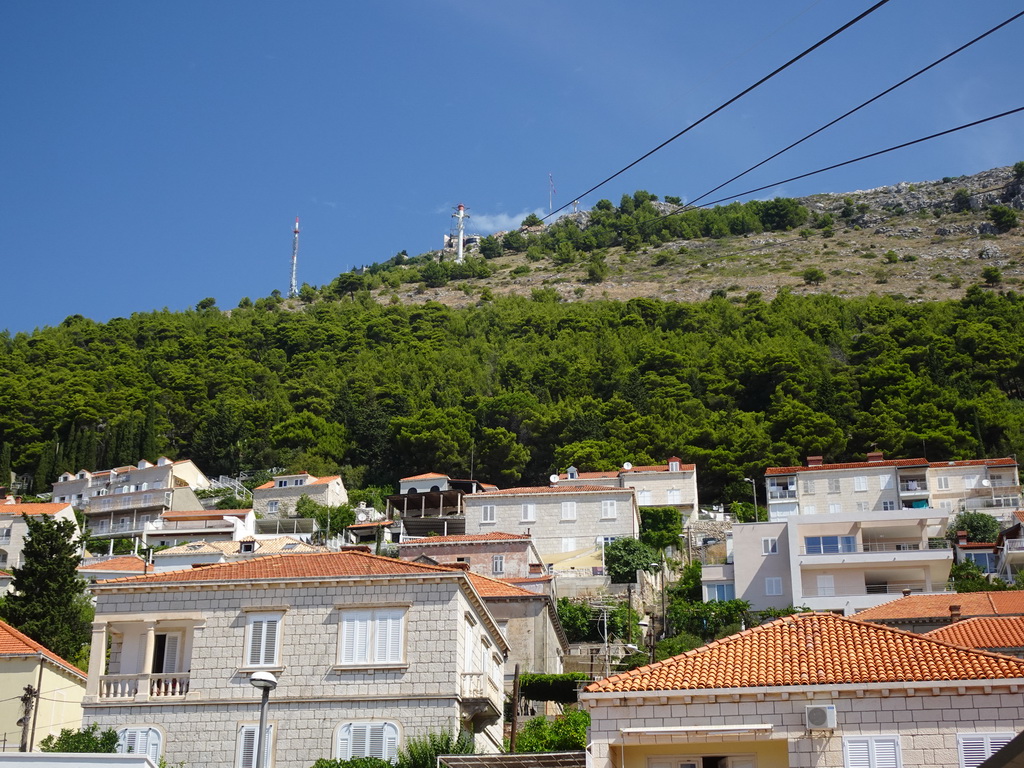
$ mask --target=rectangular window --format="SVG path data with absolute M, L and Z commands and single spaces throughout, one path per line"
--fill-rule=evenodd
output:
M 840 478 L 829 478 L 827 482 L 827 489 L 828 493 L 840 493 L 841 491 Z
M 801 504 L 801 513 L 807 515 L 812 515 L 816 514 L 816 505 L 808 504 Z
M 496 510 L 495 505 L 483 505 L 481 508 L 481 523 L 494 523 L 496 519 Z
M 854 492 L 862 492 L 867 491 L 867 476 L 855 476 L 854 479 Z
M 646 489 L 638 491 L 637 495 L 638 501 L 638 505 L 643 506 L 650 506 L 652 503 L 652 492 Z
M 275 515 L 279 514 L 280 502 L 278 501 L 269 501 L 267 508 L 268 514 Z
M 765 577 L 765 596 L 778 596 L 783 594 L 783 586 L 781 577 Z
M 887 500 L 882 502 L 882 507 L 883 511 L 894 511 L 896 508 L 896 502 L 892 500 Z
M 10 543 L 11 537 L 11 530 L 9 527 L 0 529 L 0 544 L 6 544 Z
M 523 504 L 521 511 L 521 522 L 536 522 L 536 505 L 531 503 L 529 504 Z
M 996 572 L 996 557 L 994 553 L 984 552 L 965 552 L 965 559 L 974 563 L 982 570 L 982 572 L 987 574 Z
M 387 608 L 370 610 L 346 610 L 340 615 L 339 664 L 345 665 L 396 664 L 404 661 L 404 630 L 405 608 Z
M 497 554 L 492 556 L 492 574 L 497 575 L 504 575 L 504 555 Z
M 806 494 L 815 494 L 815 481 L 812 479 L 806 479 L 803 483 L 803 492 Z
M 237 768 L 255 768 L 256 760 L 258 725 L 244 725 L 239 728 Z M 267 725 L 263 745 L 263 765 L 268 768 L 272 765 L 272 743 L 273 725 Z
M 969 475 L 964 477 L 965 484 L 966 489 L 976 489 L 979 485 L 980 479 L 980 475 Z
M 282 613 L 248 613 L 247 618 L 247 636 L 245 665 L 250 667 L 267 666 L 275 666 L 279 664 L 280 629 Z
M 726 601 L 735 599 L 735 585 L 732 583 L 721 583 L 717 584 L 707 584 L 707 601 Z
M 939 501 L 939 509 L 947 512 L 951 512 L 953 504 L 951 500 L 948 499 Z
M 561 519 L 567 521 L 577 519 L 576 502 L 573 501 L 561 502 Z
M 617 504 L 616 500 L 602 500 L 602 510 L 601 519 L 616 519 L 617 515 Z
M 764 537 L 761 539 L 762 545 L 762 555 L 773 555 L 778 553 L 778 545 L 777 538 L 773 537 Z
M 990 734 L 980 733 L 978 734 L 959 734 L 957 738 L 959 762 L 960 768 L 977 768 L 988 758 L 1012 740 L 1014 733 L 1004 733 Z
M 679 504 L 682 502 L 680 489 L 673 488 L 667 490 L 667 503 L 671 505 L 675 504 Z
M 842 514 L 842 507 L 841 503 L 830 503 L 828 506 L 828 510 L 829 514 Z
M 891 474 L 879 475 L 879 490 L 891 490 L 894 486 L 894 482 L 893 477 Z
M 858 736 L 856 737 L 844 737 L 843 742 L 845 768 L 901 768 L 899 736 Z
M 813 536 L 811 537 L 805 537 L 805 552 L 808 554 L 823 554 L 850 553 L 856 551 L 856 540 L 855 536 Z
M 936 486 L 938 490 L 950 490 L 950 481 L 949 477 L 939 476 L 937 479 L 937 484 Z
M 343 724 L 337 731 L 335 754 L 338 760 L 344 761 L 362 758 L 376 758 L 394 762 L 397 757 L 398 735 L 397 726 L 391 723 L 360 722 Z
M 869 511 L 869 507 L 868 502 L 864 501 L 857 501 L 856 504 L 856 509 L 858 513 L 865 513 Z
M 576 546 L 576 541 L 575 537 L 566 537 L 561 539 L 561 552 L 565 553 L 575 551 L 577 547 Z
M 296 486 L 301 486 L 305 485 L 305 480 L 304 478 L 301 478 L 294 480 L 293 485 Z
M 283 488 L 283 487 L 287 487 L 287 480 L 279 480 L 277 481 L 276 482 L 276 487 Z

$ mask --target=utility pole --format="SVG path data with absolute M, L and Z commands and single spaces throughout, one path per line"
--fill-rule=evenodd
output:
M 293 246 L 291 260 L 291 265 L 290 284 L 288 298 L 294 298 L 298 296 L 297 279 L 297 259 L 299 243 L 299 218 L 296 216 L 293 233 Z
M 19 750 L 21 752 L 29 752 L 29 736 L 32 718 L 31 716 L 37 695 L 36 689 L 30 685 L 24 687 L 24 693 L 20 698 L 23 709 L 23 715 L 18 722 L 22 728 L 21 740 Z
M 464 255 L 463 256 L 464 244 L 464 219 L 470 218 L 464 205 L 460 203 L 456 208 L 456 212 L 451 215 L 457 220 L 457 248 L 456 263 L 459 264 L 463 263 Z
M 516 747 L 518 719 L 518 712 L 520 700 L 520 665 L 516 663 L 514 669 L 514 674 L 511 713 L 511 726 L 509 746 L 509 752 L 514 754 Z

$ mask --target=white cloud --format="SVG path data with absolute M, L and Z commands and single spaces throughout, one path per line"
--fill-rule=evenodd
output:
M 545 212 L 541 209 L 536 209 L 532 211 L 526 210 L 516 214 L 504 213 L 489 214 L 473 213 L 467 226 L 467 230 L 488 234 L 499 231 L 517 229 L 523 220 L 531 213 L 543 218 Z

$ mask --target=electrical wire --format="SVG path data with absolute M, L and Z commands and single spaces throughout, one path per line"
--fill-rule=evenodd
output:
M 880 0 L 876 4 L 835 30 L 776 69 L 685 128 L 586 191 L 572 198 L 578 200 L 605 185 L 688 132 L 763 84 L 880 8 L 889 2 L 889 0 Z M 542 218 L 547 219 L 571 205 L 570 201 Z
M 886 89 L 857 106 L 747 169 L 690 201 L 692 205 L 751 172 L 799 145 L 909 82 L 1021 17 L 1024 16 L 1024 10 L 1013 16 L 950 52 L 918 71 Z

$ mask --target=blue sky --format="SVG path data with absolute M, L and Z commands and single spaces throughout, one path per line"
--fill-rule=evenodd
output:
M 288 287 L 292 222 L 302 218 L 298 281 L 321 286 L 351 267 L 438 248 L 458 202 L 469 207 L 468 231 L 485 233 L 517 223 L 529 212 L 548 213 L 548 173 L 554 175 L 557 208 L 657 145 L 862 11 L 872 2 L 721 0 L 717 3 L 592 0 L 586 3 L 430 1 L 174 2 L 37 0 L 0 3 L 0 99 L 5 111 L 0 138 L 0 254 L 5 274 L 0 329 L 25 332 L 78 313 L 100 321 L 159 308 L 184 309 L 211 295 L 223 309 Z M 693 198 L 1023 9 L 1014 1 L 893 0 L 850 30 L 583 201 L 584 207 L 637 190 Z M 1024 105 L 1019 84 L 1024 18 L 722 192 L 732 194 Z M 972 173 L 1024 159 L 1023 114 L 763 193 L 759 197 L 847 191 Z

